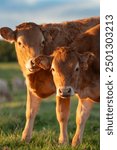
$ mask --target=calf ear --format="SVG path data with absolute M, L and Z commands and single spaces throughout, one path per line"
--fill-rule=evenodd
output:
M 86 70 L 88 69 L 89 64 L 91 64 L 95 57 L 96 56 L 92 53 L 90 52 L 86 52 L 82 54 L 78 53 L 78 56 L 80 64 L 81 69 L 85 71 Z
M 4 28 L 0 28 L 0 33 L 3 38 L 9 42 L 13 43 L 15 40 L 15 32 L 11 29 L 7 27 L 2 27 Z
M 47 70 L 51 68 L 51 64 L 52 58 L 51 56 L 41 55 L 39 55 L 39 56 L 33 59 L 33 63 L 40 68 L 45 69 L 43 70 Z

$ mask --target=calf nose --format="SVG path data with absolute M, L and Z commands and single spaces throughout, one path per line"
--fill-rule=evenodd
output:
M 30 69 L 33 68 L 34 64 L 32 61 L 32 59 L 29 59 L 26 64 L 26 66 L 25 64 L 26 69 Z
M 70 87 L 66 87 L 64 88 L 59 88 L 58 91 L 58 95 L 64 97 L 68 97 L 72 95 L 72 88 Z
M 69 94 L 71 92 L 71 88 L 66 88 L 68 89 L 59 89 L 59 91 L 62 95 L 64 93 Z
M 34 62 L 32 61 L 34 60 L 30 60 L 30 63 L 32 67 L 35 67 L 36 66 Z

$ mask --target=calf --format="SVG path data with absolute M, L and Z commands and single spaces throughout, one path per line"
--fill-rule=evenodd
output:
M 53 78 L 56 88 L 56 96 L 58 97 L 62 97 L 63 101 L 58 101 L 56 110 L 57 112 L 57 118 L 59 122 L 60 126 L 60 135 L 59 139 L 61 143 L 67 141 L 67 124 L 69 113 L 69 104 L 68 106 L 69 101 L 64 102 L 64 100 L 64 99 L 68 98 L 73 95 L 76 94 L 79 100 L 79 102 L 76 113 L 76 123 L 77 125 L 76 132 L 73 138 L 72 142 L 72 146 L 75 146 L 81 143 L 84 129 L 86 121 L 88 118 L 92 107 L 94 102 L 99 102 L 100 94 L 100 41 L 100 25 L 98 25 L 88 30 L 77 38 L 75 42 L 70 46 L 72 47 L 63 47 L 56 49 L 56 51 L 50 56 L 46 56 L 42 55 L 32 60 L 37 66 L 41 67 L 46 70 L 46 69 L 50 69 L 52 72 Z M 77 42 L 78 47 L 73 47 L 75 46 Z

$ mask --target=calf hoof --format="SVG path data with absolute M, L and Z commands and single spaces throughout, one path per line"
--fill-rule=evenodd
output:
M 72 141 L 72 147 L 78 147 L 80 144 L 81 143 L 80 140 L 74 137 Z
M 59 137 L 59 144 L 64 145 L 68 145 L 68 143 L 69 143 L 67 138 L 64 139 Z
M 29 143 L 31 139 L 31 136 L 27 135 L 24 133 L 22 135 L 21 141 L 26 141 L 24 142 Z

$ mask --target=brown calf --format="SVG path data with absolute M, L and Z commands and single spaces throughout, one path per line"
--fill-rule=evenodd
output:
M 90 28 L 98 24 L 100 21 L 99 17 L 92 17 L 94 18 L 90 18 L 74 21 L 57 24 L 52 24 L 38 25 L 34 23 L 23 23 L 16 27 L 16 30 L 13 31 L 13 30 L 7 27 L 0 28 L 0 32 L 1 36 L 9 42 L 14 42 L 19 63 L 22 71 L 26 80 L 27 92 L 27 96 L 26 117 L 26 123 L 22 136 L 22 140 L 30 141 L 32 134 L 33 126 L 34 122 L 38 109 L 41 99 L 49 96 L 54 93 L 56 91 L 51 72 L 48 70 L 46 71 L 42 69 L 41 70 L 37 68 L 33 69 L 34 72 L 30 72 L 33 70 L 29 70 L 26 68 L 29 68 L 32 62 L 29 60 L 31 59 L 39 54 L 44 54 L 48 55 L 53 53 L 52 52 L 59 46 L 67 46 L 72 43 L 76 36 Z M 63 117 L 61 112 L 60 111 L 59 118 L 59 122 L 61 122 L 62 126 L 64 126 L 64 122 Z M 62 98 L 58 97 L 57 98 L 57 104 L 62 101 Z M 63 104 L 60 104 L 58 108 L 58 104 L 56 108 L 61 109 L 60 107 L 63 107 Z M 68 103 L 68 99 L 70 98 L 66 98 L 66 102 L 64 101 L 63 103 Z M 63 141 L 60 140 L 61 144 L 65 142 L 63 137 Z
M 93 27 L 84 33 L 72 44 L 70 48 L 66 47 L 62 47 L 57 49 L 51 56 L 45 56 L 43 55 L 39 56 L 33 60 L 32 61 L 38 66 L 43 68 L 44 69 L 51 69 L 53 77 L 54 82 L 56 87 L 56 93 L 57 97 L 62 97 L 63 101 L 60 101 L 56 104 L 58 105 L 57 110 L 57 117 L 59 121 L 60 119 L 60 112 L 62 116 L 62 124 L 60 120 L 60 139 L 58 140 L 62 141 L 60 142 L 67 141 L 67 124 L 69 113 L 69 100 L 64 102 L 64 99 L 68 98 L 76 93 L 77 97 L 78 95 L 79 103 L 76 114 L 76 119 L 77 129 L 72 141 L 72 146 L 75 146 L 81 142 L 86 121 L 88 118 L 92 107 L 94 102 L 99 102 L 100 94 L 100 60 L 100 25 L 96 25 L 98 26 Z M 76 43 L 78 44 L 78 48 L 77 48 L 73 46 L 77 44 Z M 61 105 L 61 109 L 60 110 L 59 105 Z

